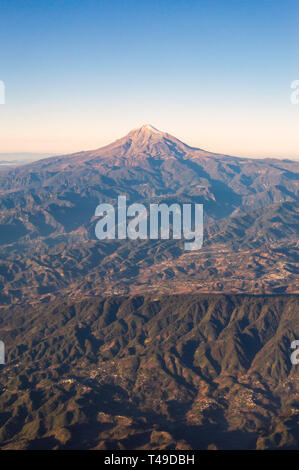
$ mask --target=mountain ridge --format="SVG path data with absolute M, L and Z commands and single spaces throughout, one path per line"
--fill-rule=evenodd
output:
M 218 154 L 213 154 L 200 149 L 193 149 L 170 135 L 153 129 L 145 125 L 130 132 L 124 137 L 100 149 L 44 159 L 22 167 L 0 173 L 0 194 L 16 192 L 23 190 L 27 192 L 34 188 L 53 187 L 62 194 L 66 187 L 77 192 L 81 185 L 93 186 L 97 182 L 104 186 L 114 187 L 119 185 L 119 191 L 126 191 L 125 185 L 138 185 L 137 192 L 142 198 L 146 189 L 140 186 L 148 184 L 151 188 L 151 197 L 166 194 L 192 192 L 204 201 L 215 201 L 220 203 L 219 192 L 224 203 L 228 197 L 232 202 L 241 197 L 247 199 L 246 203 L 252 205 L 264 192 L 262 205 L 289 199 L 297 200 L 299 192 L 299 162 L 247 159 Z
M 298 369 L 290 361 L 291 343 L 298 335 L 299 253 L 299 163 L 268 160 L 255 161 L 225 156 L 211 157 L 147 126 L 99 150 L 79 153 L 72 157 L 55 157 L 0 174 L 0 334 L 7 347 L 7 364 L 0 366 L 0 449 L 198 449 L 295 449 L 299 441 Z M 182 240 L 97 240 L 95 236 L 95 209 L 100 202 L 116 203 L 118 195 L 127 195 L 127 202 L 203 204 L 205 217 L 203 248 L 195 252 L 184 252 Z
M 94 297 L 73 302 L 68 299 L 34 307 L 8 309 L 1 313 L 0 334 L 7 346 L 7 364 L 1 367 L 0 394 L 0 449 L 107 449 L 111 450 L 154 449 L 297 449 L 299 441 L 298 367 L 290 362 L 291 343 L 298 335 L 298 296 L 200 295 Z
M 58 156 L 0 174 L 0 281 L 3 303 L 45 300 L 61 295 L 95 295 L 117 292 L 133 293 L 146 290 L 168 292 L 174 289 L 180 292 L 192 291 L 253 293 L 298 292 L 298 238 L 299 162 L 239 159 L 227 156 L 221 158 L 203 155 L 202 150 L 193 150 L 172 136 L 171 144 L 166 134 L 146 125 L 132 131 L 126 136 L 99 150 L 79 153 L 72 157 Z M 94 237 L 95 209 L 100 202 L 116 204 L 118 195 L 126 195 L 128 204 L 140 202 L 147 206 L 151 203 L 198 203 L 204 205 L 204 220 L 206 231 L 203 248 L 193 255 L 182 253 L 180 245 L 172 241 L 142 242 L 102 243 Z

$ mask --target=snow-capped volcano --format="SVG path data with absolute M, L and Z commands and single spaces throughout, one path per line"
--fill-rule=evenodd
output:
M 146 159 L 157 159 L 162 160 L 188 158 L 199 157 L 215 156 L 215 154 L 199 149 L 193 148 L 189 146 L 170 134 L 159 130 L 150 124 L 146 124 L 132 130 L 128 134 L 106 146 L 95 150 L 77 153 L 69 156 L 69 162 L 72 158 L 78 162 L 91 161 L 96 161 L 109 160 L 109 165 L 112 163 L 123 165 L 135 165 L 137 161 L 142 161 Z

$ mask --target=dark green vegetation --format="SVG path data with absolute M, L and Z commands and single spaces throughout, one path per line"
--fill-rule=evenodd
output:
M 11 307 L 1 311 L 0 338 L 5 341 L 7 352 L 7 364 L 1 367 L 0 428 L 1 448 L 38 449 L 100 448 L 105 449 L 166 448 L 191 449 L 214 448 L 268 449 L 277 448 L 287 449 L 299 448 L 299 387 L 298 378 L 299 366 L 292 366 L 290 360 L 290 342 L 299 337 L 299 295 L 284 296 L 210 295 L 194 295 L 116 297 L 88 299 L 77 302 L 59 301 L 34 308 Z

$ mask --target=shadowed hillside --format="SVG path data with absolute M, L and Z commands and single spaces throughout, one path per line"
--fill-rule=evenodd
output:
M 273 296 L 265 297 L 210 295 L 154 297 L 115 297 L 83 300 L 77 303 L 59 302 L 43 307 L 3 311 L 0 327 L 0 335 L 7 347 L 7 365 L 1 367 L 0 436 L 1 448 L 39 448 L 166 449 L 297 448 L 299 443 L 298 426 L 298 366 L 292 366 L 290 360 L 290 342 L 298 336 L 298 296 Z

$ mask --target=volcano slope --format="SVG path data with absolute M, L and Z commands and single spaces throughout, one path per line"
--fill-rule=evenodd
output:
M 299 297 L 295 295 L 272 296 L 225 295 L 198 294 L 194 295 L 114 297 L 87 299 L 76 302 L 58 300 L 42 307 L 12 307 L 1 311 L 0 336 L 5 342 L 7 354 L 6 365 L 1 366 L 0 429 L 0 449 L 275 449 L 296 449 L 299 444 L 299 400 L 298 367 L 290 362 L 291 342 L 299 336 L 298 316 L 299 312 Z

